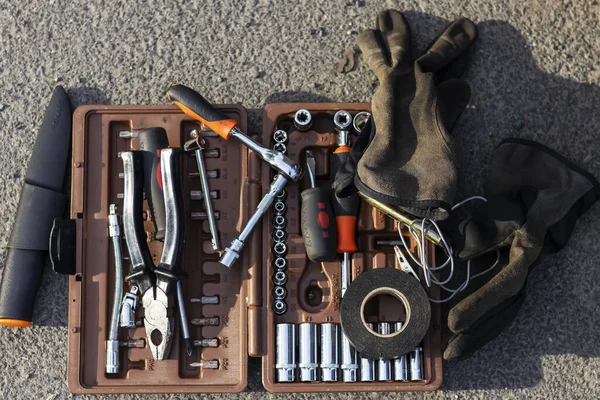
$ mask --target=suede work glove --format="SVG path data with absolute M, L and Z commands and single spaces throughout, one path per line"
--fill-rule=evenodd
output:
M 539 263 L 545 254 L 557 252 L 565 245 L 573 230 L 576 220 L 596 202 L 600 195 L 600 183 L 589 173 L 576 166 L 554 151 L 536 142 L 518 139 L 506 139 L 496 149 L 486 178 L 484 196 L 488 199 L 472 215 L 464 220 L 454 232 L 450 231 L 455 255 L 462 260 L 471 259 L 473 272 L 490 267 L 490 254 L 500 250 L 500 262 L 493 271 L 466 286 L 470 293 L 451 308 L 448 317 L 448 327 L 453 334 L 444 353 L 445 359 L 458 359 L 467 357 L 500 334 L 516 316 L 525 298 L 526 281 L 533 267 Z
M 363 31 L 358 38 L 358 44 L 369 66 L 379 80 L 379 86 L 372 100 L 372 123 L 367 125 L 353 146 L 349 161 L 337 174 L 334 189 L 339 196 L 346 196 L 358 190 L 371 197 L 388 204 L 398 206 L 413 215 L 438 220 L 447 218 L 455 196 L 457 177 L 454 140 L 449 133 L 470 99 L 470 87 L 459 79 L 466 67 L 468 60 L 468 50 L 476 38 L 476 27 L 470 20 L 462 18 L 453 22 L 421 56 L 415 59 L 412 52 L 409 27 L 401 13 L 394 10 L 386 10 L 379 14 L 376 29 Z

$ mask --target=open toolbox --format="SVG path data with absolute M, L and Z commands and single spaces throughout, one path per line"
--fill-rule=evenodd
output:
M 181 153 L 181 175 L 184 200 L 186 234 L 180 266 L 187 276 L 182 285 L 191 336 L 194 340 L 218 338 L 218 348 L 195 347 L 189 357 L 183 345 L 179 315 L 176 310 L 169 310 L 176 322 L 168 360 L 154 361 L 148 348 L 121 348 L 119 374 L 105 374 L 106 342 L 114 289 L 114 260 L 107 219 L 110 203 L 122 208 L 123 168 L 119 152 L 138 149 L 137 138 L 121 138 L 118 132 L 151 127 L 164 127 L 171 147 L 182 147 L 194 128 L 206 132 L 206 127 L 182 113 L 176 106 L 82 106 L 75 111 L 73 125 L 72 191 L 70 217 L 76 224 L 76 274 L 69 278 L 68 384 L 72 393 L 226 393 L 243 391 L 247 384 L 248 357 L 262 357 L 262 378 L 264 387 L 271 392 L 425 391 L 438 389 L 442 380 L 440 306 L 432 303 L 430 328 L 422 343 L 422 379 L 418 381 L 343 382 L 339 373 L 337 382 L 280 382 L 276 368 L 277 324 L 340 324 L 340 262 L 315 263 L 307 259 L 300 224 L 300 193 L 310 185 L 306 176 L 297 184 L 288 183 L 285 188 L 285 207 L 286 311 L 279 315 L 274 312 L 273 247 L 274 213 L 267 214 L 246 242 L 236 263 L 229 269 L 218 263 L 219 254 L 212 249 L 207 220 L 202 218 L 205 204 L 193 195 L 201 189 L 194 153 Z M 213 202 L 222 249 L 236 237 L 254 211 L 272 181 L 273 173 L 269 166 L 238 142 L 208 135 L 205 160 L 211 192 L 217 193 Z M 273 147 L 273 132 L 282 128 L 288 135 L 284 145 L 288 156 L 304 165 L 306 149 L 315 153 L 317 185 L 327 185 L 330 181 L 330 155 L 337 145 L 332 116 L 338 110 L 346 110 L 353 114 L 370 108 L 368 103 L 282 103 L 265 106 L 262 136 L 254 135 L 253 139 L 267 147 Z M 356 238 L 359 251 L 352 255 L 352 278 L 371 268 L 398 268 L 391 244 L 399 238 L 394 221 L 361 200 Z M 364 315 L 370 323 L 404 321 L 404 310 L 400 302 L 390 296 L 379 296 Z M 220 105 L 218 109 L 237 121 L 241 130 L 247 132 L 247 111 L 239 105 Z M 312 112 L 313 124 L 307 132 L 296 131 L 293 123 L 294 113 L 303 108 Z M 160 256 L 162 243 L 153 240 L 151 216 L 144 201 L 149 247 L 155 263 Z M 119 340 L 147 338 L 142 323 L 134 328 L 119 328 Z M 219 360 L 219 369 L 195 368 L 189 364 L 200 361 Z M 217 295 L 219 304 L 203 304 L 190 299 Z M 143 321 L 143 308 L 138 306 L 135 321 Z M 438 297 L 437 289 L 431 288 L 428 295 Z M 125 256 L 124 268 L 127 275 L 129 267 Z M 202 325 L 202 319 L 217 322 Z M 123 240 L 123 252 L 127 257 L 127 247 Z

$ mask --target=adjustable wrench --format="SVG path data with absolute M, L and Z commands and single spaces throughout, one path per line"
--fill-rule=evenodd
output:
M 278 194 L 285 186 L 288 181 L 298 182 L 303 177 L 303 170 L 300 164 L 281 153 L 265 147 L 257 143 L 236 127 L 238 122 L 228 117 L 214 107 L 197 92 L 183 85 L 173 85 L 166 93 L 168 99 L 172 101 L 187 115 L 202 122 L 210 129 L 226 140 L 233 137 L 251 150 L 278 172 L 275 177 L 267 193 L 258 205 L 256 210 L 240 234 L 224 251 L 219 261 L 229 269 L 237 259 L 245 241 L 262 217 L 266 213 Z

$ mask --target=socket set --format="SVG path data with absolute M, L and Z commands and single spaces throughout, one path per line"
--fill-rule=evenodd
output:
M 177 106 L 82 106 L 74 113 L 71 209 L 69 214 L 76 226 L 76 274 L 69 278 L 68 386 L 76 394 L 135 393 L 231 393 L 243 391 L 248 384 L 248 357 L 262 358 L 262 383 L 269 392 L 428 391 L 437 389 L 442 381 L 440 307 L 432 305 L 432 324 L 420 347 L 395 360 L 374 360 L 363 358 L 344 343 L 340 322 L 341 289 L 343 285 L 339 261 L 317 263 L 308 259 L 301 230 L 301 192 L 312 185 L 307 174 L 298 184 L 290 183 L 278 195 L 254 233 L 247 239 L 236 263 L 229 269 L 219 263 L 220 252 L 238 236 L 273 181 L 273 170 L 238 141 L 224 140 L 201 123 L 183 114 Z M 185 239 L 180 266 L 186 277 L 180 281 L 179 297 L 184 305 L 193 352 L 188 356 L 183 338 L 186 331 L 177 307 L 170 309 L 174 321 L 171 349 L 166 360 L 153 360 L 144 328 L 144 314 L 138 289 L 125 283 L 119 338 L 119 373 L 105 373 L 105 345 L 114 293 L 115 265 L 106 217 L 112 204 L 123 210 L 124 172 L 120 153 L 140 149 L 136 130 L 158 126 L 167 130 L 169 146 L 181 148 L 181 178 L 185 216 Z M 330 157 L 338 142 L 332 119 L 337 111 L 346 110 L 359 127 L 368 118 L 369 103 L 288 103 L 267 105 L 264 110 L 263 131 L 257 141 L 305 165 L 307 149 L 314 154 L 316 186 L 327 186 L 330 181 Z M 350 280 L 373 268 L 399 268 L 393 249 L 399 238 L 393 220 L 361 201 L 357 229 L 358 252 L 349 255 Z M 405 316 L 395 300 L 383 296 L 369 305 L 365 316 L 374 332 L 393 332 L 401 328 Z M 155 263 L 160 259 L 162 244 L 155 236 L 152 211 L 145 199 L 143 215 L 149 250 Z M 246 109 L 237 105 L 222 105 L 217 108 L 239 123 L 240 130 L 246 131 Z M 132 262 L 123 241 L 125 276 Z M 188 144 L 199 136 L 204 140 L 195 147 Z M 440 295 L 433 288 L 428 294 L 433 297 Z M 357 138 L 351 127 L 350 142 Z

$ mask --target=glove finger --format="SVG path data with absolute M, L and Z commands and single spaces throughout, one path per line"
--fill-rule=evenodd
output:
M 475 24 L 471 21 L 465 18 L 460 18 L 452 23 L 434 42 L 425 53 L 417 61 L 417 63 L 425 73 L 431 72 L 435 73 L 445 68 L 450 67 L 450 64 L 458 60 L 461 55 L 467 51 L 474 42 L 477 36 L 477 30 Z M 463 63 L 462 70 L 453 72 L 456 74 L 462 74 L 467 63 Z
M 508 299 L 498 307 L 486 319 L 479 322 L 467 331 L 453 336 L 449 341 L 443 355 L 444 359 L 449 360 L 455 360 L 465 359 L 494 339 L 514 320 L 524 302 L 525 296 L 525 286 L 517 295 Z
M 389 67 L 389 55 L 386 54 L 386 50 L 381 37 L 381 31 L 369 29 L 361 32 L 357 40 L 358 45 L 370 68 L 378 77 Z
M 413 61 L 411 53 L 411 40 L 409 27 L 403 15 L 398 10 L 385 10 L 378 15 L 378 27 L 382 33 L 386 40 L 391 59 L 390 59 L 392 67 L 400 65 L 411 65 Z

